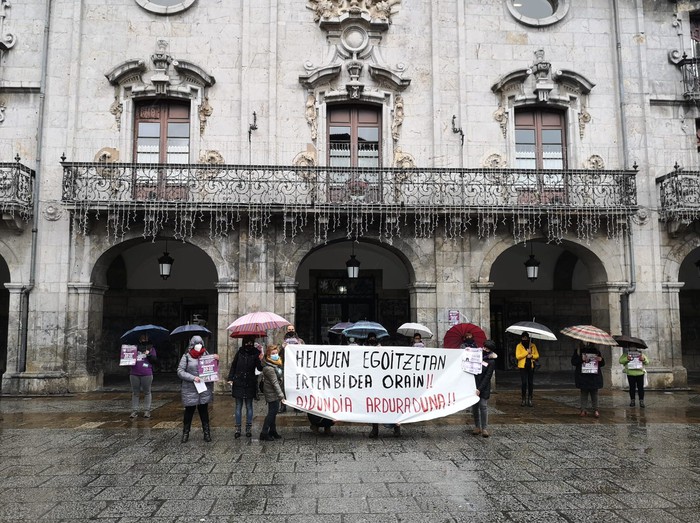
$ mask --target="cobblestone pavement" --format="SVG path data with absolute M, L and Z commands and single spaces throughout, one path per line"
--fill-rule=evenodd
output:
M 129 394 L 112 392 L 48 398 L 0 397 L 0 521 L 199 522 L 468 522 L 699 522 L 700 510 L 700 396 L 697 391 L 647 392 L 647 409 L 631 408 L 625 391 L 601 391 L 601 419 L 577 416 L 578 390 L 536 390 L 534 408 L 520 407 L 516 391 L 501 390 L 490 399 L 491 438 L 470 435 L 469 414 L 459 414 L 431 422 L 405 425 L 399 439 L 380 426 L 380 439 L 368 439 L 366 425 L 337 424 L 330 438 L 311 433 L 304 415 L 291 411 L 279 416 L 278 428 L 284 439 L 274 442 L 259 442 L 258 435 L 265 408 L 257 401 L 253 438 L 233 439 L 232 398 L 218 395 L 212 411 L 213 443 L 203 443 L 196 416 L 190 443 L 180 444 L 181 408 L 177 392 L 155 392 L 153 418 L 129 420 Z

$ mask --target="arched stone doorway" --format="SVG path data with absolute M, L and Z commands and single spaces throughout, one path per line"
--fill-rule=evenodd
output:
M 679 282 L 684 282 L 679 291 L 680 325 L 682 364 L 687 371 L 688 386 L 700 383 L 700 324 L 698 320 L 700 316 L 700 275 L 699 268 L 695 265 L 700 259 L 700 248 L 696 248 L 686 256 L 680 266 L 678 276 Z
M 577 342 L 558 333 L 564 327 L 577 324 L 594 324 L 608 331 L 611 327 L 611 318 L 619 314 L 619 310 L 610 311 L 612 304 L 619 304 L 618 288 L 610 288 L 606 269 L 598 256 L 589 249 L 573 242 L 565 241 L 558 245 L 535 240 L 526 245 L 520 244 L 504 250 L 491 265 L 490 281 L 494 283 L 490 293 L 491 335 L 496 341 L 500 351 L 498 361 L 499 369 L 511 370 L 508 355 L 518 341 L 518 337 L 505 333 L 507 327 L 516 322 L 534 320 L 547 326 L 557 335 L 558 340 L 537 342 L 541 355 L 542 370 L 554 372 L 570 373 L 570 356 Z M 534 281 L 528 280 L 524 263 L 532 252 L 540 262 L 538 279 Z
M 6 261 L 0 256 L 0 376 L 5 374 L 7 369 L 8 351 L 8 333 L 9 311 L 10 293 L 5 284 L 10 284 L 10 272 Z
M 88 356 L 88 368 L 95 374 L 104 374 L 104 386 L 125 386 L 128 382 L 128 372 L 118 365 L 119 337 L 126 331 L 137 325 L 148 324 L 159 325 L 171 330 L 180 325 L 191 323 L 197 319 L 203 320 L 213 333 L 211 346 L 216 346 L 217 324 L 217 268 L 209 256 L 199 248 L 191 244 L 169 238 L 167 242 L 167 250 L 174 261 L 170 277 L 163 280 L 159 275 L 158 260 L 166 249 L 166 238 L 159 238 L 156 242 L 140 239 L 129 240 L 113 247 L 104 253 L 95 265 L 92 281 L 104 288 L 101 337 L 92 360 Z M 158 358 L 157 368 L 160 382 L 176 384 L 175 373 L 179 359 L 184 349 L 184 342 L 165 341 L 157 346 Z
M 354 243 L 348 240 L 339 240 L 310 251 L 299 265 L 296 275 L 298 285 L 295 312 L 297 330 L 307 343 L 329 344 L 339 342 L 338 338 L 328 335 L 328 328 L 338 322 L 364 320 L 377 321 L 387 329 L 391 337 L 382 341 L 382 345 L 400 345 L 406 343 L 406 339 L 396 334 L 396 330 L 403 322 L 412 321 L 409 288 L 411 276 L 407 261 L 391 248 L 385 245 L 364 240 Z M 361 263 L 358 279 L 348 279 L 345 263 L 353 252 L 353 244 L 356 258 Z

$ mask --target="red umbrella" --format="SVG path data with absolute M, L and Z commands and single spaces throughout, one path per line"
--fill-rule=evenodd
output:
M 444 337 L 443 344 L 444 348 L 458 348 L 462 345 L 463 338 L 467 333 L 471 333 L 477 346 L 482 347 L 487 338 L 485 332 L 479 327 L 471 323 L 460 323 L 450 328 L 446 333 Z

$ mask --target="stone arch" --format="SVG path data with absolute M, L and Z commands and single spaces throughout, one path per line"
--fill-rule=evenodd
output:
M 679 282 L 680 267 L 683 262 L 691 252 L 700 247 L 698 240 L 697 234 L 693 232 L 686 235 L 677 243 L 671 248 L 666 256 L 663 267 L 663 282 Z
M 604 241 L 594 242 L 595 246 L 591 245 L 585 246 L 572 240 L 562 240 L 563 247 L 576 255 L 588 268 L 592 282 L 599 283 L 610 281 L 624 281 L 623 269 L 616 264 L 610 264 L 609 260 L 615 259 L 619 253 L 613 252 L 609 245 L 615 242 Z M 478 279 L 481 283 L 490 281 L 491 270 L 496 259 L 509 249 L 515 245 L 511 238 L 504 237 L 494 243 L 484 253 L 478 274 Z M 534 242 L 543 241 L 547 242 L 545 238 L 535 238 L 530 240 Z
M 28 277 L 26 270 L 27 264 L 21 261 L 14 249 L 4 241 L 0 241 L 0 257 L 7 265 L 10 276 L 10 281 L 20 283 L 25 281 Z

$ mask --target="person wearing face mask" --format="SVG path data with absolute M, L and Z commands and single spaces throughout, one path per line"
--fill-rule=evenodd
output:
M 472 413 L 476 427 L 472 431 L 472 435 L 476 436 L 481 435 L 485 438 L 490 436 L 488 429 L 488 399 L 490 398 L 491 386 L 491 381 L 495 370 L 496 360 L 497 356 L 495 352 L 496 346 L 495 342 L 491 340 L 487 340 L 484 342 L 482 363 L 483 367 L 481 373 L 475 376 L 476 393 L 480 400 L 472 407 Z
M 151 389 L 153 378 L 153 367 L 157 357 L 156 350 L 150 342 L 148 336 L 144 334 L 139 339 L 137 356 L 135 365 L 131 367 L 130 374 L 130 382 L 132 389 L 132 404 L 130 418 L 135 418 L 138 416 L 140 391 L 143 391 L 144 397 L 143 418 L 151 418 L 151 412 L 152 396 Z
M 477 347 L 477 345 L 475 341 L 471 332 L 468 332 L 464 334 L 462 338 L 462 342 L 460 346 L 460 349 L 469 348 L 473 348 Z
M 539 354 L 536 345 L 531 341 L 528 333 L 524 332 L 521 336 L 521 341 L 516 347 L 515 356 L 521 379 L 521 406 L 526 406 L 533 407 L 533 400 L 534 372 L 536 363 L 539 358 Z
M 276 417 L 279 410 L 280 401 L 284 399 L 283 378 L 283 361 L 279 354 L 279 346 L 270 344 L 267 348 L 262 370 L 263 378 L 263 393 L 268 407 L 268 411 L 264 421 L 260 436 L 260 441 L 271 441 L 277 439 L 281 439 L 281 435 L 276 431 Z
M 426 347 L 422 340 L 422 337 L 420 333 L 416 332 L 413 338 L 412 347 L 422 348 Z
M 201 383 L 198 367 L 198 361 L 201 356 L 209 354 L 204 346 L 204 342 L 200 336 L 193 336 L 190 341 L 188 349 L 182 357 L 178 366 L 177 375 L 182 380 L 181 395 L 184 408 L 183 431 L 181 443 L 187 443 L 195 409 L 198 411 L 202 426 L 205 442 L 211 442 L 211 437 L 209 421 L 208 405 L 213 399 L 213 382 L 206 383 L 206 389 L 199 393 L 194 383 Z M 215 359 L 219 359 L 218 354 L 214 354 Z
M 263 356 L 255 345 L 255 336 L 243 336 L 243 344 L 234 357 L 227 379 L 228 384 L 232 386 L 232 395 L 235 399 L 235 428 L 234 439 L 241 437 L 242 409 L 245 402 L 246 409 L 246 437 L 252 438 L 253 400 L 256 396 L 257 386 L 257 378 L 255 370 L 262 371 L 261 359 Z

